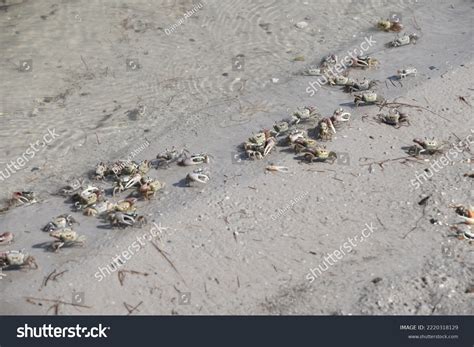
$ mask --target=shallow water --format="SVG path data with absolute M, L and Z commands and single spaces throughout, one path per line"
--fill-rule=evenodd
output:
M 363 35 L 363 30 L 377 18 L 398 10 L 419 6 L 415 1 L 278 1 L 228 1 L 6 1 L 11 5 L 0 12 L 0 40 L 3 51 L 2 65 L 0 149 L 5 163 L 21 155 L 33 140 L 40 138 L 50 129 L 55 128 L 61 136 L 28 164 L 26 170 L 55 161 L 54 165 L 64 167 L 68 175 L 85 168 L 78 160 L 90 166 L 95 160 L 90 156 L 116 158 L 131 150 L 147 129 L 147 136 L 154 138 L 167 132 L 175 124 L 180 124 L 202 107 L 224 102 L 230 106 L 244 95 L 251 95 L 268 87 L 276 77 L 282 83 L 295 73 L 330 52 Z M 27 72 L 20 71 L 21 60 L 32 65 Z M 309 25 L 303 29 L 296 28 L 295 23 L 305 20 Z M 194 8 L 195 12 L 186 19 L 182 14 Z M 182 23 L 170 33 L 169 28 L 177 23 Z M 292 61 L 299 56 L 305 57 L 303 62 Z M 20 185 L 22 174 L 15 176 Z M 257 108 L 269 108 L 258 104 Z

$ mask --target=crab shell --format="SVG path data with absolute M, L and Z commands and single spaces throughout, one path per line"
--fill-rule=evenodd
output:
M 252 137 L 249 138 L 249 141 L 258 145 L 258 146 L 262 146 L 265 144 L 266 138 L 265 132 L 261 132 L 259 133 L 258 133 Z
M 378 101 L 378 97 L 376 93 L 363 93 L 365 94 L 357 95 L 355 96 L 356 100 L 361 100 L 368 103 L 373 103 L 377 101 Z
M 7 264 L 11 266 L 21 266 L 26 264 L 27 262 L 28 256 L 27 254 L 22 252 L 23 251 L 10 251 L 6 252 L 5 257 Z
M 149 172 L 151 165 L 149 161 L 147 160 L 145 160 L 141 162 L 138 168 L 138 172 L 143 175 L 144 175 Z
M 317 148 L 315 152 L 317 158 L 322 159 L 326 159 L 332 156 L 334 156 L 334 152 L 332 152 L 324 148 Z
M 79 238 L 77 233 L 71 229 L 66 228 L 61 230 L 50 232 L 49 235 L 59 240 L 64 242 L 71 241 L 75 241 Z
M 115 206 L 115 210 L 121 212 L 134 212 L 136 211 L 136 207 L 134 205 L 136 201 L 136 199 L 126 199 L 118 202 Z
M 400 116 L 398 113 L 391 113 L 387 115 L 382 114 L 378 114 L 377 117 L 385 123 L 391 125 L 397 125 L 399 124 Z
M 288 136 L 288 140 L 290 143 L 294 143 L 299 140 L 301 139 L 305 139 L 305 138 L 307 134 L 305 130 L 297 129 L 299 130 L 295 130 L 290 134 Z
M 111 203 L 106 201 L 104 201 L 95 204 L 86 208 L 85 208 L 83 213 L 88 216 L 95 216 L 99 214 L 101 214 L 114 208 L 114 204 Z
M 392 46 L 397 47 L 407 45 L 409 45 L 412 41 L 413 39 L 413 42 L 416 41 L 417 36 L 415 34 L 409 35 L 406 34 L 401 37 L 398 38 L 391 42 Z
M 163 188 L 164 188 L 164 183 L 162 183 L 156 180 L 152 180 L 146 182 L 140 186 L 140 193 L 142 193 L 144 195 L 154 194 L 154 193 Z
M 284 132 L 289 130 L 289 124 L 287 122 L 283 121 L 281 122 L 279 122 L 274 125 L 274 130 L 278 133 Z
M 413 141 L 423 147 L 423 149 L 427 150 L 428 151 L 434 151 L 438 149 L 439 149 L 439 145 L 437 141 L 434 139 L 428 139 L 422 140 L 418 139 L 414 139 Z

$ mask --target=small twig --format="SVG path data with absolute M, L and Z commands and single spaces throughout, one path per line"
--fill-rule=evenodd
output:
M 149 274 L 145 272 L 141 272 L 133 270 L 119 270 L 117 274 L 118 274 L 118 278 L 121 285 L 122 287 L 125 279 L 125 274 L 128 273 L 135 275 L 139 275 L 148 276 Z
M 56 273 L 57 270 L 56 269 L 53 271 L 46 277 L 45 278 L 43 282 L 42 287 L 46 287 L 49 280 L 57 281 L 56 280 L 57 278 L 62 275 L 69 270 L 65 270 L 59 273 Z
M 415 17 L 413 17 L 413 21 L 415 29 L 419 30 L 420 32 L 421 30 L 421 28 L 418 24 Z
M 60 304 L 72 306 L 77 307 L 88 308 L 92 308 L 89 306 L 83 305 L 81 304 L 71 303 L 56 299 L 45 299 L 30 297 L 25 297 L 26 301 L 35 305 L 38 304 L 33 301 L 52 302 L 56 304 Z
M 378 216 L 377 214 L 376 217 L 376 218 L 380 224 L 384 227 L 385 230 L 386 228 L 386 227 L 382 222 Z
M 469 105 L 469 102 L 465 99 L 466 98 L 462 96 L 458 96 L 458 99 L 466 104 L 471 107 L 472 107 L 470 103 Z
M 400 157 L 396 158 L 388 159 L 380 161 L 376 161 L 368 163 L 360 164 L 358 165 L 363 166 L 371 166 L 374 164 L 375 164 L 379 165 L 382 169 L 382 170 L 384 169 L 383 164 L 384 164 L 388 162 L 403 160 L 414 161 L 420 160 L 410 156 L 403 156 L 405 157 Z
M 87 71 L 89 71 L 89 68 L 82 55 L 81 54 L 80 58 L 86 68 Z
M 137 310 L 139 309 L 138 308 L 143 302 L 142 300 L 141 302 L 137 304 L 137 305 L 133 307 L 125 302 L 123 303 L 128 312 L 127 316 L 128 315 L 130 315 L 135 311 L 141 312 Z
M 418 225 L 422 218 L 425 216 L 426 204 L 424 204 L 423 207 L 422 214 L 418 220 L 417 221 L 414 227 L 407 232 L 402 238 L 402 239 L 406 239 L 407 236 L 416 229 L 418 228 Z
M 164 251 L 160 249 L 158 245 L 153 241 L 151 241 L 151 243 L 163 257 L 170 265 L 175 271 L 183 280 L 185 282 L 184 278 L 182 276 L 173 263 L 166 255 Z
M 96 131 L 95 133 L 97 142 L 100 146 L 101 143 L 98 135 Z

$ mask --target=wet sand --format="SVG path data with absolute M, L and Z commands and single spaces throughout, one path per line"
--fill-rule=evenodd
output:
M 36 258 L 40 268 L 34 271 L 8 271 L 0 281 L 1 314 L 53 314 L 49 303 L 33 304 L 26 297 L 67 301 L 83 298 L 84 307 L 60 305 L 59 314 L 128 314 L 123 302 L 139 308 L 132 314 L 473 314 L 472 294 L 474 255 L 470 242 L 451 237 L 450 225 L 458 221 L 450 203 L 473 204 L 473 179 L 462 175 L 473 170 L 471 152 L 465 151 L 417 189 L 412 182 L 431 162 L 388 162 L 382 167 L 365 163 L 406 156 L 402 148 L 412 144 L 412 138 L 435 137 L 453 145 L 473 132 L 472 2 L 466 1 L 345 2 L 206 2 L 188 18 L 179 20 L 199 2 L 166 1 L 151 5 L 146 2 L 16 1 L 10 7 L 2 8 L 0 41 L 5 48 L 2 63 L 0 150 L 3 154 L 1 168 L 22 155 L 32 142 L 39 140 L 52 128 L 61 136 L 42 149 L 20 171 L 1 181 L 1 195 L 5 198 L 16 190 L 35 190 L 42 202 L 12 210 L 0 216 L 0 231 L 13 231 L 17 237 L 11 246 L 0 246 L 0 250 L 23 249 Z M 184 188 L 182 181 L 190 169 L 174 166 L 165 170 L 151 170 L 150 176 L 166 183 L 166 189 L 150 202 L 139 202 L 139 213 L 146 215 L 150 223 L 141 229 L 110 230 L 98 219 L 71 212 L 71 205 L 51 194 L 66 183 L 85 176 L 98 161 L 123 159 L 147 140 L 151 144 L 137 154 L 136 160 L 151 159 L 170 146 L 212 154 L 210 183 L 203 188 Z M 351 122 L 326 144 L 330 150 L 348 154 L 348 164 L 301 163 L 281 146 L 262 161 L 235 161 L 235 154 L 246 137 L 288 116 L 295 108 L 312 104 L 328 117 L 339 106 L 352 112 Z M 352 96 L 327 85 L 311 97 L 305 90 L 315 77 L 301 76 L 301 72 L 332 52 L 342 56 L 372 35 L 377 43 L 367 52 L 381 62 L 378 68 L 351 72 L 351 77 L 378 79 L 377 92 L 391 100 L 423 106 L 429 110 L 406 108 L 412 125 L 398 129 L 374 122 L 378 106 L 354 107 Z M 81 223 L 74 229 L 87 236 L 86 247 L 46 252 L 43 244 L 51 239 L 41 229 L 52 217 L 69 212 Z M 147 241 L 120 269 L 139 273 L 127 273 L 121 284 L 116 271 L 99 280 L 97 273 L 153 227 L 153 222 L 165 227 L 154 240 L 166 257 Z M 420 34 L 418 44 L 391 50 L 383 46 L 397 34 L 375 31 L 373 23 L 393 12 L 400 14 L 407 31 Z M 310 283 L 306 275 L 349 238 L 360 234 L 368 223 L 375 231 Z M 388 78 L 407 65 L 417 67 L 418 75 L 392 84 Z M 264 173 L 268 163 L 287 166 L 291 173 Z M 44 279 L 53 271 L 66 273 L 44 285 Z M 243 69 L 235 70 L 232 64 L 243 57 Z M 309 24 L 304 30 L 294 27 L 301 20 Z M 431 196 L 424 207 L 417 204 L 425 196 Z M 164 30 L 180 22 L 169 35 Z M 32 71 L 20 71 L 25 61 Z M 305 61 L 293 61 L 301 55 Z

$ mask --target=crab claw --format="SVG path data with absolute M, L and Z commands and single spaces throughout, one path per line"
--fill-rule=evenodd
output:
M 334 113 L 332 117 L 331 117 L 333 122 L 346 122 L 350 120 L 351 115 L 350 113 L 345 111 L 341 108 L 338 108 Z
M 327 122 L 328 126 L 330 127 L 334 134 L 336 134 L 336 130 L 331 119 L 329 118 L 328 117 Z
M 188 184 L 192 182 L 197 182 L 203 184 L 209 183 L 208 182 L 210 178 L 209 177 L 209 176 L 203 173 L 195 172 L 191 173 L 190 172 L 187 176 L 187 180 Z
M 5 232 L 1 234 L 0 235 L 0 245 L 3 245 L 10 244 L 14 237 L 13 233 L 9 232 Z
M 273 171 L 278 172 L 287 173 L 289 172 L 289 168 L 284 166 L 270 165 L 266 167 L 267 172 L 268 171 Z
M 135 174 L 127 183 L 124 187 L 126 189 L 128 189 L 134 186 L 141 181 L 142 177 L 140 174 Z
M 276 141 L 274 137 L 269 137 L 267 141 L 266 146 L 265 146 L 263 155 L 264 157 L 268 155 L 273 148 L 275 147 L 276 143 Z

